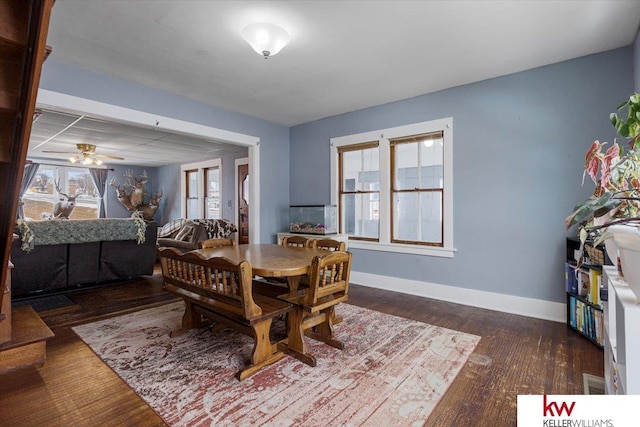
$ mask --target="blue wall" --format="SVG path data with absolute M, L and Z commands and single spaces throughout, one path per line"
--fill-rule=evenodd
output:
M 454 208 L 456 256 L 451 259 L 358 250 L 354 250 L 354 270 L 376 274 L 559 302 L 564 302 L 563 279 L 564 237 L 572 234 L 565 231 L 563 221 L 576 202 L 591 193 L 591 185 L 580 186 L 585 151 L 594 139 L 610 140 L 616 135 L 608 121 L 609 113 L 632 92 L 638 75 L 638 41 L 634 46 L 366 109 L 297 126 L 291 129 L 79 68 L 50 58 L 44 65 L 41 88 L 259 137 L 261 141 L 261 241 L 275 242 L 275 232 L 288 229 L 288 204 L 321 204 L 330 202 L 329 140 L 333 137 L 452 116 L 454 120 Z M 165 192 L 161 221 L 176 217 L 175 205 L 167 194 L 178 179 L 177 165 L 157 169 L 156 182 Z
M 454 158 L 454 244 L 458 250 L 453 259 L 360 250 L 354 249 L 354 270 L 369 273 L 558 302 L 564 302 L 564 277 L 565 238 L 568 234 L 563 221 L 577 201 L 589 195 L 593 189 L 589 184 L 580 187 L 585 153 L 594 139 L 610 140 L 616 135 L 607 117 L 633 90 L 632 48 L 628 47 L 578 59 L 324 119 L 291 128 L 290 189 L 292 204 L 330 203 L 329 138 L 453 116 Z
M 260 170 L 261 210 L 260 226 L 262 242 L 275 242 L 275 233 L 288 228 L 289 193 L 281 190 L 287 187 L 289 182 L 289 171 L 285 164 L 289 158 L 289 129 L 285 126 L 273 124 L 260 119 L 226 110 L 132 83 L 117 79 L 56 60 L 53 53 L 44 64 L 40 84 L 40 88 L 97 101 L 221 129 L 250 135 L 260 138 L 261 156 Z M 163 169 L 157 179 L 164 191 L 168 179 L 179 179 L 179 177 L 166 177 Z

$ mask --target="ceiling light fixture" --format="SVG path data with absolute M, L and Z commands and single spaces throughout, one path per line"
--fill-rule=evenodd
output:
M 282 28 L 270 23 L 255 23 L 247 26 L 241 31 L 244 38 L 258 54 L 262 54 L 266 60 L 271 56 L 276 54 L 285 46 L 289 43 L 290 37 L 288 33 Z
M 67 159 L 73 164 L 77 163 L 81 163 L 83 165 L 90 165 L 94 164 L 98 166 L 102 165 L 103 161 L 99 159 L 95 158 L 92 158 L 90 154 L 83 154 L 82 156 L 78 155 L 75 155 Z

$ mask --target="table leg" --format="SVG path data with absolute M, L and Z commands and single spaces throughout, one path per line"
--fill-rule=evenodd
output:
M 300 281 L 301 276 L 289 276 L 288 278 L 287 276 L 287 281 L 290 294 L 291 293 L 296 292 L 298 289 Z

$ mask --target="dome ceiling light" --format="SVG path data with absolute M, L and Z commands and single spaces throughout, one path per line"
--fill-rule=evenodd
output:
M 255 23 L 247 26 L 242 30 L 243 37 L 257 53 L 263 55 L 265 59 L 276 54 L 285 46 L 290 42 L 290 35 L 282 28 L 270 23 Z

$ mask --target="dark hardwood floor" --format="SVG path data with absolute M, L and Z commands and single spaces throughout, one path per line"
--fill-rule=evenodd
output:
M 350 289 L 350 303 L 391 314 L 478 335 L 482 338 L 476 350 L 431 415 L 425 426 L 516 426 L 516 402 L 518 394 L 583 394 L 583 373 L 603 376 L 603 351 L 560 323 L 550 322 L 354 285 Z M 0 426 L 163 426 L 162 420 L 74 334 L 71 326 L 133 311 L 174 300 L 173 296 L 163 291 L 161 275 L 157 274 L 132 282 L 70 293 L 76 305 L 39 313 L 57 336 L 48 341 L 46 364 L 41 368 L 28 368 L 0 376 Z

